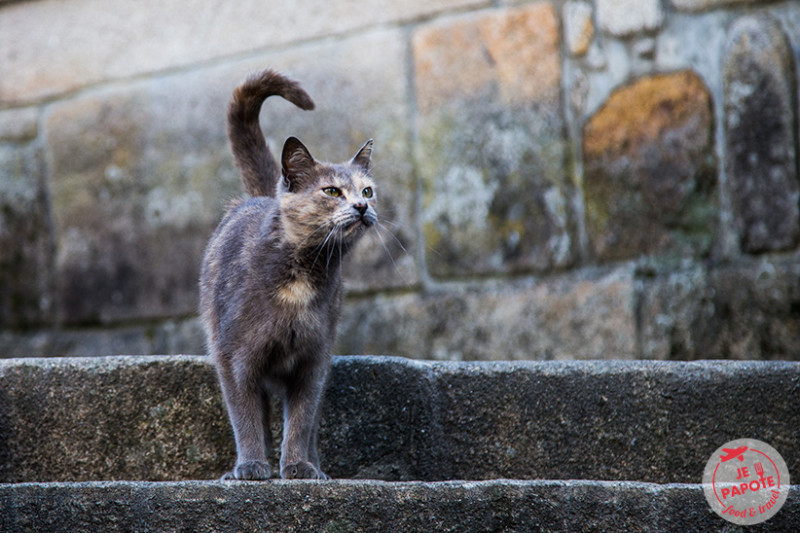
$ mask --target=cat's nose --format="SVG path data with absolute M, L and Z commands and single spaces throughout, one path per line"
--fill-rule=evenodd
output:
M 364 215 L 368 208 L 368 206 L 366 202 L 360 202 L 353 204 L 353 208 L 362 216 Z

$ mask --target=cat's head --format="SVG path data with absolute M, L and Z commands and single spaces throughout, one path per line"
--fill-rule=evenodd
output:
M 377 222 L 376 204 L 377 200 L 376 188 L 371 175 L 372 140 L 367 141 L 350 161 L 338 164 L 320 162 L 313 158 L 307 148 L 297 138 L 291 137 L 285 141 L 282 153 L 282 178 L 278 186 L 277 196 L 280 202 L 283 225 L 288 240 L 296 246 L 303 248 L 316 248 L 324 244 L 349 247 L 369 228 Z

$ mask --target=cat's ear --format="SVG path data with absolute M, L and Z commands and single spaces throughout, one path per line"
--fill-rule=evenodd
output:
M 369 139 L 360 149 L 352 159 L 351 164 L 358 166 L 365 172 L 369 172 L 371 165 L 371 158 L 373 146 L 373 140 Z
M 313 177 L 313 172 L 316 162 L 308 150 L 299 139 L 290 136 L 284 143 L 282 154 L 282 172 L 285 179 L 287 180 L 290 190 L 296 190 L 301 185 L 304 180 Z

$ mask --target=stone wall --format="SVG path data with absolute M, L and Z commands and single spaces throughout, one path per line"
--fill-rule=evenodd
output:
M 745 0 L 412 0 L 265 2 L 245 0 L 221 7 L 199 0 L 109 6 L 95 0 L 0 2 L 0 340 L 0 356 L 179 353 L 203 353 L 203 337 L 196 317 L 197 279 L 202 251 L 228 200 L 243 192 L 225 138 L 224 110 L 232 88 L 250 72 L 270 65 L 300 80 L 318 104 L 311 114 L 270 99 L 262 114 L 262 125 L 274 151 L 288 135 L 299 135 L 320 159 L 343 160 L 369 137 L 375 138 L 375 172 L 381 187 L 381 227 L 359 245 L 348 263 L 348 297 L 340 329 L 339 352 L 390 354 L 443 359 L 733 358 L 798 359 L 800 352 L 800 240 L 797 67 L 800 56 L 800 4 L 793 1 Z

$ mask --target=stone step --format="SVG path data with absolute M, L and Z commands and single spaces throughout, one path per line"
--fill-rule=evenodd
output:
M 431 362 L 389 357 L 336 357 L 320 427 L 320 454 L 324 469 L 339 481 L 244 483 L 211 481 L 230 468 L 234 460 L 233 440 L 212 367 L 203 356 L 0 359 L 0 531 L 202 531 L 247 530 L 258 525 L 272 531 L 459 531 L 532 530 L 707 531 L 725 525 L 709 508 L 700 485 L 705 463 L 718 447 L 731 440 L 748 437 L 763 440 L 779 450 L 793 475 L 800 465 L 800 363 L 712 361 L 691 362 L 615 361 L 567 362 Z M 754 530 L 788 531 L 787 525 L 800 523 L 800 496 L 795 485 L 779 514 Z
M 755 438 L 771 444 L 785 458 L 790 472 L 800 472 L 800 363 L 712 361 L 698 362 L 602 361 L 580 362 L 434 362 L 388 357 L 336 357 L 320 427 L 320 448 L 323 466 L 333 478 L 363 478 L 397 481 L 483 480 L 500 478 L 617 480 L 662 483 L 697 483 L 710 454 L 724 443 L 737 438 Z M 163 357 L 109 357 L 0 360 L 0 482 L 29 482 L 126 480 L 160 481 L 219 478 L 234 462 L 233 439 L 212 366 L 201 356 L 167 356 Z M 273 405 L 276 435 L 280 436 L 279 406 Z
M 633 533 L 739 531 L 711 511 L 699 485 L 627 482 L 502 480 L 430 482 L 391 482 L 368 480 L 341 480 L 328 482 L 302 481 L 241 482 L 197 481 L 173 482 L 105 482 L 0 484 L 0 531 L 6 533 L 31 532 L 189 532 L 193 533 L 239 531 L 300 532 L 450 532 L 543 531 L 552 532 L 603 531 Z M 745 529 L 749 532 L 795 532 L 800 521 L 800 490 L 794 485 L 783 508 L 769 521 Z

